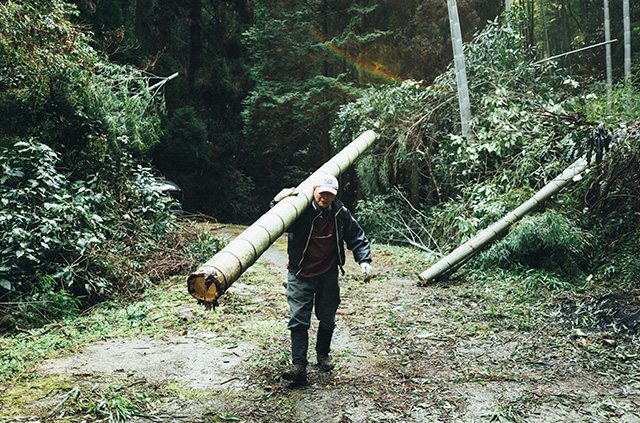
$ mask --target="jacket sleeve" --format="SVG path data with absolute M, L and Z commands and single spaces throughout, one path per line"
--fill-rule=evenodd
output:
M 343 208 L 340 213 L 345 213 L 344 220 L 344 240 L 347 246 L 347 248 L 353 252 L 354 259 L 357 263 L 368 262 L 372 262 L 370 246 L 369 242 L 363 230 L 359 224 L 351 214 L 348 209 Z

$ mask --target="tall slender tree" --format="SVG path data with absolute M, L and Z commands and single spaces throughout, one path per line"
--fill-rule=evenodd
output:
M 605 40 L 607 43 L 605 47 L 606 63 L 606 71 L 607 91 L 608 101 L 611 102 L 612 71 L 612 66 L 611 49 L 610 40 L 611 42 L 610 27 L 609 2 L 608 0 L 604 0 L 604 18 Z
M 630 19 L 630 13 L 629 0 L 623 0 L 623 15 L 624 37 L 624 67 L 625 83 L 629 83 L 631 75 L 631 42 Z
M 551 54 L 549 42 L 549 37 L 547 25 L 547 22 L 545 6 L 545 0 L 540 0 L 541 11 L 542 15 L 542 21 L 544 32 L 545 47 L 546 57 L 551 57 Z
M 193 93 L 195 89 L 196 74 L 197 75 L 201 65 L 202 43 L 202 29 L 203 25 L 202 18 L 202 0 L 191 0 L 190 5 L 190 18 L 189 22 L 190 38 L 189 67 L 190 71 L 188 75 L 188 80 L 190 89 Z
M 454 54 L 454 62 L 456 77 L 459 104 L 462 132 L 462 136 L 468 139 L 472 136 L 469 126 L 471 119 L 471 111 L 468 84 L 467 81 L 461 30 L 456 0 L 447 0 L 450 21 L 452 45 Z

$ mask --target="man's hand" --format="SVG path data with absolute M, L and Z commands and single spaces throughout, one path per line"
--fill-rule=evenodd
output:
M 273 201 L 277 203 L 278 202 L 285 198 L 290 196 L 294 196 L 298 194 L 298 192 L 296 192 L 295 188 L 284 188 L 286 189 L 282 189 L 274 198 Z
M 298 193 L 295 188 L 286 188 L 282 190 L 271 200 L 270 205 L 270 207 L 273 208 L 279 202 L 283 199 L 290 196 L 294 196 L 298 195 Z
M 364 278 L 364 282 L 369 282 L 371 278 L 373 275 L 373 269 L 370 263 L 366 262 L 361 262 L 360 265 Z

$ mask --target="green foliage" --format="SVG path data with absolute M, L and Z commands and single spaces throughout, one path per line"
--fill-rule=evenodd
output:
M 59 402 L 50 410 L 48 415 L 53 418 L 61 418 L 72 415 L 92 415 L 100 421 L 106 421 L 110 423 L 124 423 L 128 421 L 136 414 L 140 413 L 139 409 L 147 405 L 143 398 L 135 398 L 131 399 L 121 392 L 122 386 L 109 386 L 103 389 L 96 387 L 86 391 L 77 386 L 75 386 L 66 393 L 61 401 Z
M 615 87 L 611 92 L 612 103 L 607 101 L 607 92 L 601 83 L 588 86 L 557 69 L 547 73 L 531 63 L 532 52 L 526 50 L 517 29 L 522 25 L 518 8 L 501 23 L 491 22 L 466 46 L 465 55 L 473 106 L 472 137 L 466 140 L 455 134 L 458 112 L 453 68 L 438 78 L 433 87 L 425 88 L 416 83 L 367 89 L 358 100 L 342 107 L 338 123 L 332 130 L 332 138 L 337 145 L 345 145 L 358 130 L 376 129 L 381 137 L 358 164 L 358 174 L 365 199 L 360 201 L 356 213 L 374 239 L 406 243 L 441 254 L 447 253 L 521 204 L 570 163 L 568 147 L 587 135 L 602 121 L 609 128 L 626 127 L 626 134 L 637 132 L 637 109 L 640 102 L 634 88 Z M 512 232 L 477 259 L 485 269 L 504 267 L 518 276 L 531 289 L 575 289 L 582 272 L 593 272 L 601 279 L 614 278 L 628 284 L 637 279 L 634 261 L 624 258 L 637 252 L 637 243 L 630 242 L 636 232 L 633 210 L 638 210 L 637 197 L 637 144 L 616 130 L 616 137 L 627 140 L 614 148 L 605 163 L 584 178 L 575 194 L 549 202 L 547 212 L 524 219 L 512 228 Z M 604 256 L 593 251 L 608 251 Z
M 165 121 L 165 128 L 160 142 L 154 150 L 153 155 L 156 165 L 162 168 L 170 168 L 177 173 L 181 173 L 195 167 L 200 167 L 202 163 L 209 163 L 212 159 L 212 145 L 207 139 L 207 132 L 205 124 L 197 116 L 193 107 L 185 107 L 176 110 L 173 115 Z
M 0 48 L 4 54 L 0 75 L 0 94 L 2 133 L 0 145 L 9 146 L 16 139 L 36 138 L 60 153 L 64 166 L 91 174 L 108 161 L 118 168 L 121 162 L 145 153 L 158 139 L 160 103 L 156 102 L 146 87 L 146 80 L 139 71 L 129 67 L 112 64 L 99 59 L 99 54 L 90 47 L 88 37 L 77 29 L 65 17 L 78 12 L 70 5 L 57 0 L 50 2 L 3 4 L 0 8 L 0 21 L 4 35 L 0 40 Z
M 521 6 L 515 5 L 502 18 L 491 21 L 475 34 L 473 42 L 465 44 L 465 67 L 470 80 L 483 81 L 483 84 L 472 83 L 478 90 L 491 91 L 498 86 L 512 89 L 524 80 L 533 80 L 536 76 L 536 69 L 531 66 L 529 61 L 522 59 L 531 57 L 533 52 L 524 45 L 524 41 L 518 30 L 524 18 Z
M 356 212 L 360 224 L 366 232 L 368 237 L 372 242 L 387 243 L 401 242 L 404 240 L 403 233 L 403 229 L 410 229 L 403 225 L 402 217 L 404 209 L 400 206 L 403 204 L 401 194 L 396 192 L 385 196 L 375 196 L 367 200 L 362 200 L 357 203 Z
M 154 191 L 148 183 L 152 176 L 146 169 L 139 169 L 136 176 L 127 184 L 112 186 L 120 191 L 111 191 L 107 182 L 97 179 L 72 181 L 58 170 L 59 155 L 46 145 L 33 141 L 17 143 L 12 149 L 0 149 L 1 172 L 0 180 L 0 232 L 4 234 L 2 238 L 2 256 L 0 263 L 0 298 L 13 300 L 18 307 L 5 315 L 1 324 L 18 316 L 26 317 L 37 303 L 48 307 L 53 318 L 65 303 L 73 304 L 67 293 L 82 296 L 114 295 L 119 283 L 131 277 L 131 272 L 137 270 L 136 254 L 153 250 L 160 237 L 172 230 L 175 217 L 170 213 L 171 200 Z M 116 266 L 118 255 L 129 257 L 126 262 Z M 131 245 L 131 239 L 141 239 Z M 51 301 L 56 295 L 60 302 Z
M 358 130 L 373 129 L 379 131 L 380 139 L 370 153 L 374 159 L 360 162 L 358 174 L 365 182 L 363 186 L 365 195 L 375 195 L 383 193 L 391 186 L 401 183 L 414 206 L 423 202 L 435 204 L 457 195 L 459 186 L 483 177 L 486 172 L 497 169 L 506 158 L 518 153 L 532 136 L 538 136 L 541 145 L 548 145 L 551 138 L 556 146 L 562 139 L 548 134 L 549 130 L 531 117 L 545 111 L 545 100 L 540 98 L 541 81 L 528 59 L 516 29 L 518 25 L 517 15 L 509 16 L 505 23 L 490 22 L 467 47 L 465 54 L 474 102 L 473 140 L 465 140 L 455 134 L 458 112 L 454 69 L 450 69 L 435 80 L 434 85 L 426 88 L 420 84 L 408 81 L 398 86 L 389 85 L 369 89 L 356 101 L 342 107 L 337 124 L 332 130 L 332 138 L 337 145 L 344 145 Z M 533 147 L 529 152 L 540 151 Z
M 267 190 L 271 187 L 295 186 L 312 170 L 333 155 L 328 134 L 340 105 L 355 98 L 358 92 L 353 74 L 346 72 L 343 59 L 332 51 L 357 50 L 381 34 L 373 29 L 368 35 L 358 24 L 377 7 L 355 7 L 352 2 L 333 2 L 329 11 L 327 2 L 315 0 L 303 3 L 269 2 L 256 2 L 256 23 L 244 33 L 244 42 L 253 66 L 253 88 L 245 99 L 242 113 L 250 169 L 246 172 L 255 175 L 254 182 L 268 188 L 255 194 L 260 196 L 267 193 L 269 200 L 275 192 Z
M 493 245 L 482 257 L 483 266 L 487 268 L 496 266 L 503 267 L 522 265 L 527 267 L 557 271 L 569 276 L 575 276 L 590 263 L 589 251 L 591 251 L 593 235 L 581 228 L 566 217 L 550 209 L 541 214 L 526 216 L 512 227 L 508 235 Z
M 637 284 L 639 267 L 637 257 L 640 252 L 640 246 L 637 235 L 640 230 L 638 219 L 638 210 L 640 210 L 640 188 L 637 183 L 640 173 L 640 125 L 637 118 L 613 132 L 618 141 L 610 150 L 601 164 L 594 168 L 585 179 L 581 181 L 572 198 L 577 207 L 583 207 L 585 212 L 583 226 L 592 228 L 597 235 L 597 243 L 593 248 L 600 252 L 597 254 L 594 267 L 605 281 L 617 281 L 626 286 L 633 286 Z M 626 102 L 637 105 L 640 101 L 637 93 L 627 97 Z
M 435 88 L 423 88 L 419 83 L 408 81 L 398 85 L 391 84 L 371 88 L 363 92 L 360 98 L 341 107 L 337 123 L 331 130 L 332 143 L 338 148 L 342 148 L 365 130 L 371 129 L 377 132 L 380 138 L 357 163 L 358 176 L 362 184 L 363 194 L 369 196 L 384 194 L 394 185 L 402 184 L 414 204 L 417 200 L 416 190 L 427 190 L 427 196 L 444 197 L 447 193 L 441 191 L 441 182 L 433 178 L 449 179 L 455 168 L 435 167 L 428 159 L 442 147 L 436 140 L 448 133 L 451 127 L 450 117 L 453 112 L 453 107 L 448 100 L 452 98 L 448 92 Z M 426 180 L 421 176 L 426 173 L 435 177 Z
M 101 159 L 109 157 L 113 160 L 126 160 L 128 155 L 139 157 L 146 153 L 157 143 L 160 132 L 160 116 L 163 111 L 163 103 L 156 100 L 147 88 L 147 80 L 140 71 L 128 66 L 120 66 L 101 62 L 95 66 L 92 73 L 88 76 L 87 95 L 87 101 L 79 105 L 77 113 L 86 113 L 93 130 L 89 142 L 98 149 L 107 147 Z
M 70 275 L 66 268 L 56 256 L 69 256 L 71 263 L 74 254 L 82 254 L 93 244 L 98 244 L 104 240 L 96 230 L 102 218 L 96 214 L 91 213 L 82 202 L 97 198 L 94 192 L 86 192 L 80 196 L 75 195 L 77 191 L 86 191 L 84 184 L 80 183 L 71 187 L 66 178 L 55 169 L 60 156 L 44 144 L 20 142 L 13 149 L 0 151 L 3 170 L 0 181 L 1 213 L 0 224 L 4 235 L 2 241 L 3 250 L 2 259 L 2 287 L 9 291 L 28 291 L 32 278 L 44 275 Z
M 574 277 L 568 277 L 554 270 L 531 268 L 520 272 L 516 271 L 515 274 L 520 279 L 524 289 L 530 290 L 533 293 L 540 293 L 556 291 L 584 291 L 585 284 L 581 284 L 579 279 Z
M 176 217 L 171 211 L 171 200 L 160 195 L 153 187 L 153 172 L 139 164 L 148 150 L 158 141 L 162 102 L 147 90 L 147 80 L 135 69 L 106 62 L 89 46 L 90 40 L 66 19 L 76 13 L 74 7 L 60 1 L 38 2 L 3 3 L 0 7 L 2 61 L 0 65 L 0 226 L 1 240 L 0 277 L 0 327 L 35 326 L 77 311 L 80 307 L 105 298 L 136 292 L 150 282 L 149 266 L 158 252 L 178 243 Z M 217 248 L 212 242 L 202 239 L 202 251 Z
M 637 119 L 640 114 L 640 105 L 638 101 L 638 90 L 636 84 L 615 84 L 609 91 L 605 82 L 595 82 L 587 87 L 588 89 L 573 98 L 571 104 L 571 110 L 578 110 L 586 117 L 584 118 L 588 121 L 605 123 L 608 127 L 616 127 L 622 122 L 631 122 Z
M 57 79 L 80 72 L 82 68 L 95 62 L 96 54 L 88 45 L 86 35 L 76 29 L 66 18 L 66 14 L 77 14 L 76 10 L 62 0 L 54 0 L 46 2 L 4 2 L 0 8 L 1 35 L 0 50 L 3 54 L 2 67 L 3 77 L 0 81 L 4 89 L 20 89 L 25 97 L 44 100 Z
M 225 246 L 225 242 L 223 239 L 216 237 L 210 232 L 198 226 L 191 228 L 191 236 L 185 246 L 184 257 L 196 266 L 207 261 Z
M 597 275 L 608 285 L 614 285 L 623 289 L 627 289 L 633 292 L 638 286 L 640 271 L 640 264 L 638 257 L 640 254 L 640 244 L 638 241 L 640 234 L 640 230 L 633 224 L 634 228 L 628 228 L 621 234 L 616 234 L 609 232 L 611 228 L 607 228 L 607 233 L 599 243 L 597 247 L 603 252 L 597 259 Z M 606 241 L 613 241 L 607 245 Z
M 533 194 L 529 188 L 510 190 L 507 184 L 488 183 L 484 185 L 480 184 L 461 189 L 461 195 L 450 201 L 442 203 L 431 208 L 428 213 L 433 228 L 432 235 L 442 246 L 442 251 L 448 251 L 475 236 L 479 231 L 488 227 L 528 199 Z
M 536 166 L 517 173 L 518 178 L 532 176 L 529 172 L 538 169 L 543 161 L 552 161 L 558 158 L 566 141 L 567 132 L 578 131 L 578 138 L 586 129 L 572 123 L 577 119 L 581 125 L 588 123 L 575 118 L 563 120 L 573 112 L 572 99 L 579 91 L 580 84 L 561 70 L 555 68 L 553 73 L 542 73 L 540 68 L 532 63 L 533 52 L 524 47 L 523 38 L 517 33 L 523 18 L 522 10 L 516 6 L 506 16 L 504 22 L 492 21 L 477 35 L 472 43 L 466 44 L 465 61 L 471 87 L 473 139 L 464 140 L 454 135 L 450 136 L 457 147 L 455 161 L 467 163 L 465 172 L 470 175 L 482 174 L 488 171 L 499 170 L 505 161 L 519 154 L 518 162 L 536 161 Z M 441 78 L 447 81 L 455 81 L 452 69 Z M 538 171 L 536 176 L 545 177 Z
M 384 194 L 390 187 L 401 185 L 415 207 L 422 203 L 431 206 L 459 196 L 465 197 L 464 188 L 497 176 L 499 185 L 507 184 L 511 188 L 534 186 L 537 182 L 562 169 L 557 161 L 572 138 L 579 138 L 589 130 L 581 118 L 572 118 L 571 113 L 578 113 L 571 99 L 579 86 L 577 82 L 559 72 L 550 77 L 531 64 L 529 52 L 525 49 L 517 30 L 521 17 L 516 10 L 503 23 L 491 22 L 466 46 L 465 59 L 469 75 L 473 108 L 472 137 L 467 140 L 456 134 L 458 115 L 454 68 L 436 78 L 433 86 L 426 88 L 419 84 L 408 82 L 398 86 L 387 85 L 366 90 L 358 100 L 342 107 L 337 124 L 332 130 L 332 139 L 337 146 L 344 146 L 359 130 L 372 129 L 377 130 L 381 137 L 368 152 L 372 157 L 359 161 L 358 174 L 362 181 L 363 195 L 368 196 Z

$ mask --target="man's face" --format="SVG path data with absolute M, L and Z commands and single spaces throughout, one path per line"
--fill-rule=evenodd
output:
M 329 207 L 335 199 L 336 195 L 332 193 L 328 192 L 318 192 L 318 190 L 314 190 L 314 198 L 315 200 L 321 208 L 325 209 Z

